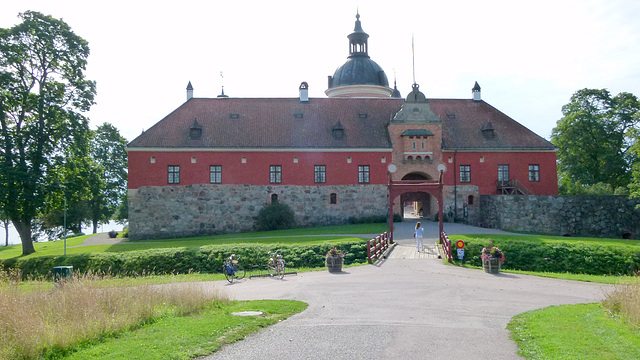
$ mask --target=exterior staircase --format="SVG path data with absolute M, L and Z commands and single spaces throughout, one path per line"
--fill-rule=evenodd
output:
M 532 192 L 529 190 L 516 179 L 510 179 L 508 180 L 500 181 L 499 179 L 497 182 L 497 189 L 500 195 L 532 195 Z

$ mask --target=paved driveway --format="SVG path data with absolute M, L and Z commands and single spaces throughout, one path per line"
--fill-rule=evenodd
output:
M 207 286 L 223 289 L 234 299 L 293 299 L 305 301 L 310 305 L 307 310 L 230 346 L 204 359 L 276 359 L 280 360 L 321 359 L 519 359 L 516 344 L 510 340 L 506 326 L 514 315 L 551 305 L 596 302 L 603 298 L 606 289 L 602 285 L 508 274 L 491 275 L 482 271 L 447 266 L 437 259 L 403 259 L 389 258 L 379 264 L 349 268 L 341 274 L 333 274 L 323 271 L 287 276 L 282 280 L 266 278 L 246 279 L 236 283 L 212 282 Z

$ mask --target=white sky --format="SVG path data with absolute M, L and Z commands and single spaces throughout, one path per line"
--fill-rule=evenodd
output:
M 640 1 L 634 0 L 454 1 L 357 1 L 353 0 L 293 1 L 85 1 L 22 0 L 1 3 L 0 8 L 0 27 L 7 28 L 17 24 L 19 11 L 33 10 L 64 19 L 75 33 L 88 41 L 91 51 L 86 75 L 97 82 L 97 102 L 89 114 L 93 128 L 109 121 L 130 141 L 186 101 L 186 84 L 192 81 L 195 97 L 216 97 L 220 92 L 223 71 L 225 93 L 232 97 L 296 97 L 301 81 L 309 82 L 311 97 L 325 97 L 328 75 L 345 62 L 348 55 L 348 34 L 353 31 L 356 9 L 360 11 L 363 30 L 369 34 L 369 54 L 385 71 L 392 84 L 395 76 L 403 97 L 410 91 L 412 82 L 411 36 L 415 36 L 416 81 L 428 98 L 469 98 L 475 80 L 482 86 L 482 99 L 547 139 L 561 114 L 561 108 L 575 91 L 584 88 L 607 88 L 614 94 L 624 91 L 640 95 Z
M 412 82 L 411 37 L 415 38 L 416 81 L 428 98 L 470 98 L 475 80 L 482 86 L 482 99 L 547 139 L 561 114 L 561 109 L 575 91 L 584 88 L 607 88 L 614 94 L 625 91 L 640 96 L 640 0 L 560 0 L 518 1 L 511 0 L 387 1 L 326 0 L 310 2 L 302 0 L 284 1 L 157 1 L 20 0 L 0 3 L 0 28 L 8 28 L 19 22 L 18 13 L 31 9 L 65 20 L 75 33 L 88 41 L 91 50 L 86 76 L 97 82 L 97 103 L 88 114 L 93 128 L 110 121 L 129 142 L 186 101 L 186 84 L 192 81 L 195 97 L 215 97 L 220 93 L 223 71 L 225 93 L 232 97 L 297 97 L 299 83 L 307 80 L 311 97 L 325 97 L 328 75 L 345 62 L 348 55 L 348 34 L 353 31 L 356 9 L 360 12 L 363 29 L 369 34 L 369 54 L 385 71 L 392 85 L 395 76 L 403 97 L 410 91 Z

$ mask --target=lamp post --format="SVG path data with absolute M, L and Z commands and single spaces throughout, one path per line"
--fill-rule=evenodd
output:
M 66 256 L 67 252 L 67 243 L 66 224 L 67 211 L 66 196 L 66 187 L 65 190 L 64 198 L 64 202 L 63 219 L 64 217 L 63 223 L 64 243 L 64 256 Z

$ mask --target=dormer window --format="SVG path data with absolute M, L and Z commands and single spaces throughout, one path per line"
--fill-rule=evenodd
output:
M 368 114 L 366 113 L 359 113 L 359 118 L 367 118 L 368 116 Z
M 495 130 L 493 127 L 491 122 L 488 122 L 488 123 L 482 126 L 481 131 L 485 139 L 489 139 L 490 140 L 495 138 Z
M 197 122 L 197 120 L 194 120 L 194 121 L 190 128 L 189 133 L 189 139 L 193 140 L 197 140 L 202 139 L 202 128 Z
M 231 119 L 237 119 L 239 118 L 239 114 L 233 113 L 231 113 L 230 116 Z
M 303 118 L 303 114 L 301 113 L 295 113 L 294 116 L 296 118 Z
M 345 133 L 344 128 L 341 124 L 339 120 L 332 128 L 332 138 L 335 140 L 343 140 L 345 136 Z

